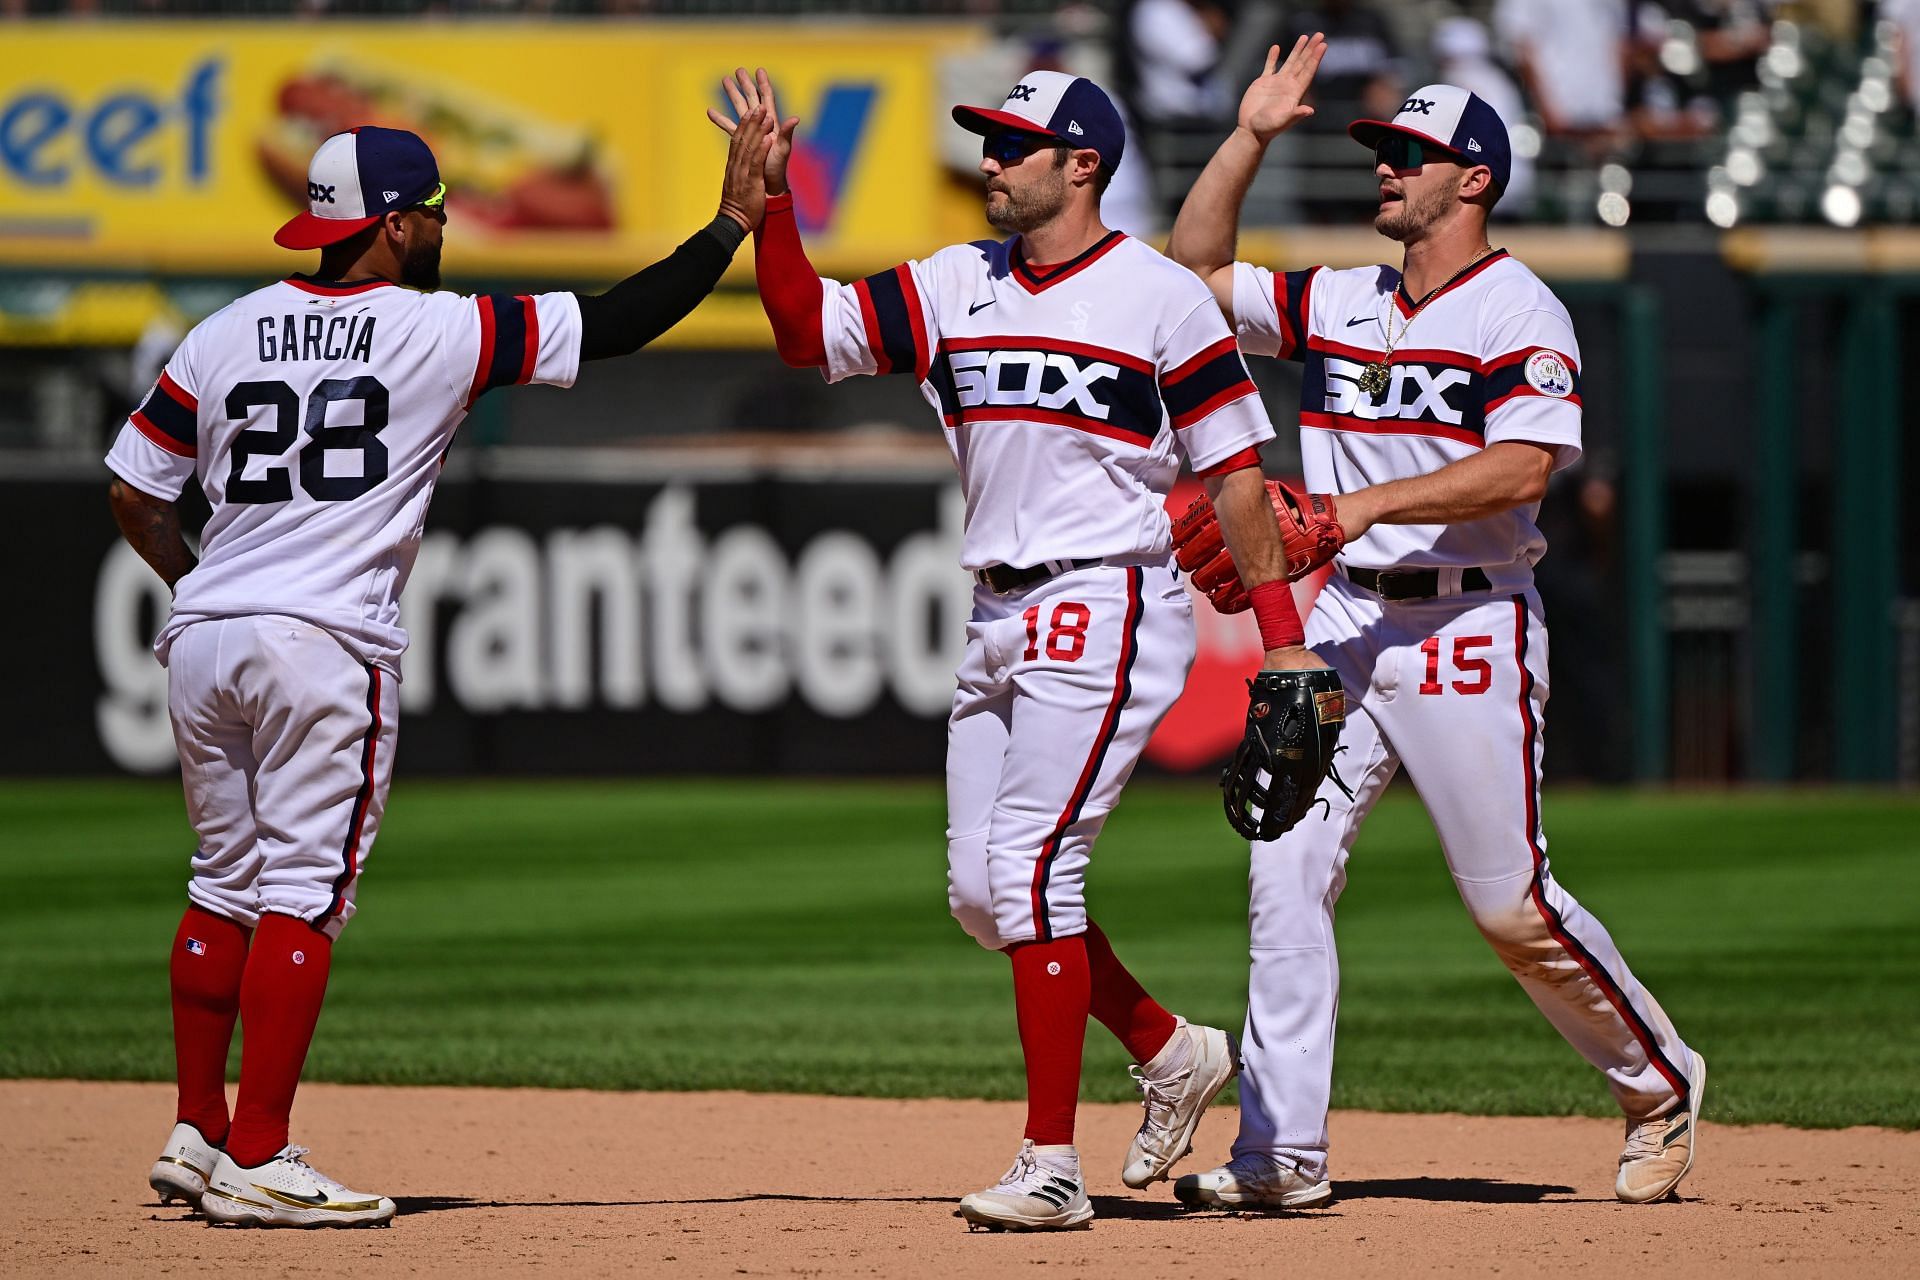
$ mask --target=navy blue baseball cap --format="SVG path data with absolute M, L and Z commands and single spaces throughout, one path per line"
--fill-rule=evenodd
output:
M 1111 172 L 1119 166 L 1125 147 L 1125 128 L 1120 115 L 1109 96 L 1091 80 L 1054 71 L 1032 71 L 1011 90 L 1001 108 L 955 106 L 951 117 L 966 130 L 983 135 L 1001 128 L 1051 136 L 1075 149 L 1091 149 L 1099 153 L 1103 167 Z
M 327 138 L 310 161 L 308 186 L 309 210 L 292 218 L 275 233 L 274 243 L 289 249 L 314 249 L 334 244 L 373 224 L 387 213 L 424 204 L 444 194 L 434 156 L 425 142 L 413 132 L 363 125 Z
M 1511 149 L 1507 127 L 1493 107 L 1477 95 L 1454 85 L 1432 84 L 1413 91 L 1391 121 L 1359 120 L 1349 126 L 1349 135 L 1372 150 L 1383 136 L 1396 133 L 1412 137 L 1427 145 L 1444 151 L 1462 165 L 1489 167 L 1496 190 L 1505 190 L 1511 173 Z

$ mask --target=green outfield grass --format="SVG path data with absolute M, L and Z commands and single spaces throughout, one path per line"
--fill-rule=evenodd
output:
M 941 795 L 934 785 L 764 782 L 438 783 L 401 778 L 337 962 L 308 1078 L 358 1082 L 508 1084 L 654 1089 L 736 1088 L 876 1095 L 1018 1096 L 1022 1084 L 1006 963 L 970 943 L 946 917 Z M 1714 1069 L 1708 1114 L 1721 1121 L 1920 1127 L 1920 801 L 1882 794 L 1655 795 L 1550 791 L 1545 809 L 1556 874 L 1611 930 L 1634 966 Z M 0 1076 L 170 1079 L 165 951 L 178 917 L 191 838 L 177 788 L 164 783 L 0 783 Z M 1397 792 L 1374 815 L 1355 854 L 1339 927 L 1344 978 L 1335 1101 L 1339 1106 L 1523 1114 L 1610 1113 L 1604 1085 L 1551 1031 L 1469 926 L 1417 801 Z M 1124 959 L 1177 1012 L 1238 1028 L 1245 1006 L 1245 850 L 1227 830 L 1208 786 L 1146 783 L 1134 786 L 1101 841 L 1090 877 L 1092 904 Z M 1087 1097 L 1131 1098 L 1123 1054 L 1096 1025 L 1088 1039 Z

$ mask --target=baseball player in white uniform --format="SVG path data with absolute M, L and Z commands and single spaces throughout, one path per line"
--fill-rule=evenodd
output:
M 397 685 L 406 638 L 397 609 L 443 460 L 472 404 L 490 388 L 520 383 L 572 384 L 581 361 L 631 352 L 679 320 L 710 291 L 764 208 L 763 136 L 731 145 L 719 216 L 671 255 L 602 294 L 464 295 L 438 291 L 445 191 L 428 145 L 406 131 L 364 127 L 327 138 L 310 162 L 309 207 L 275 234 L 282 247 L 323 250 L 319 270 L 256 289 L 200 323 L 188 334 L 107 455 L 114 512 L 126 539 L 175 590 L 155 651 L 168 669 L 169 706 L 197 848 L 170 966 L 178 1088 L 177 1123 L 149 1180 L 162 1197 L 186 1199 L 217 1224 L 354 1227 L 388 1222 L 396 1211 L 391 1198 L 352 1190 L 315 1170 L 288 1141 L 291 1104 L 323 999 L 333 943 L 354 911 L 358 884 L 385 808 L 397 736 Z M 196 477 L 212 508 L 197 561 L 182 535 L 173 500 Z M 236 1016 L 245 1023 L 238 1099 L 230 1119 L 223 1081 Z
M 948 733 L 949 896 L 952 913 L 979 945 L 1010 955 L 1030 1106 L 1021 1152 L 999 1184 L 960 1201 L 961 1216 L 985 1228 L 1038 1229 L 1084 1226 L 1093 1216 L 1073 1141 L 1083 1041 L 1090 1013 L 1116 1034 L 1137 1062 L 1146 1115 L 1122 1169 L 1132 1187 L 1158 1180 L 1186 1151 L 1202 1110 L 1236 1070 L 1227 1033 L 1188 1024 L 1160 1007 L 1123 966 L 1085 908 L 1084 883 L 1095 839 L 1155 726 L 1177 698 L 1196 649 L 1190 603 L 1170 563 L 1170 526 L 1163 505 L 1183 453 L 1221 503 L 1223 531 L 1255 595 L 1270 666 L 1317 665 L 1303 649 L 1255 450 L 1272 432 L 1224 318 L 1203 283 L 1149 247 L 1101 224 L 1098 197 L 1123 156 L 1124 130 L 1111 100 L 1088 79 L 1035 71 L 996 108 L 955 107 L 955 120 L 983 137 L 988 219 L 1010 238 L 957 245 L 849 285 L 821 279 L 806 259 L 786 193 L 785 163 L 795 120 L 785 120 L 768 161 L 769 217 L 755 237 L 759 286 L 782 356 L 792 365 L 821 367 L 829 380 L 879 372 L 911 375 L 941 422 L 967 501 L 962 561 L 978 582 Z M 772 102 L 769 82 L 741 74 L 727 88 L 741 113 Z
M 1240 1133 L 1226 1167 L 1179 1179 L 1175 1191 L 1187 1204 L 1303 1207 L 1329 1201 L 1327 1117 L 1339 979 L 1331 925 L 1350 851 L 1364 817 L 1403 765 L 1434 821 L 1455 883 L 1478 928 L 1554 1027 L 1605 1076 L 1628 1121 L 1615 1189 L 1622 1201 L 1646 1202 L 1670 1195 L 1691 1164 L 1705 1065 L 1633 974 L 1604 928 L 1550 874 L 1539 807 L 1548 635 L 1532 572 L 1546 547 L 1534 520 L 1550 474 L 1581 455 L 1580 354 L 1566 309 L 1530 270 L 1486 240 L 1487 217 L 1510 172 L 1508 133 L 1494 110 L 1464 89 L 1437 83 L 1414 91 L 1391 122 L 1357 121 L 1349 132 L 1373 152 L 1381 196 L 1374 227 L 1405 249 L 1401 267 L 1277 272 L 1233 260 L 1238 210 L 1269 141 L 1312 111 L 1299 103 L 1326 46 L 1318 35 L 1300 40 L 1282 66 L 1277 46 L 1241 103 L 1238 126 L 1186 198 L 1169 251 L 1207 281 L 1233 320 L 1243 351 L 1303 362 L 1302 449 L 1307 488 L 1335 495 L 1346 542 L 1307 626 L 1308 645 L 1339 673 L 1348 702 L 1339 769 L 1353 796 L 1330 781 L 1319 791 L 1331 814 L 1252 848 L 1250 990 Z

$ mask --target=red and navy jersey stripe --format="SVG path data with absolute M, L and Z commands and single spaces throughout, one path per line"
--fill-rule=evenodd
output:
M 1147 449 L 1158 437 L 1162 422 L 1162 397 L 1152 364 L 1140 357 L 1108 348 L 1047 337 L 1009 335 L 941 340 L 927 378 L 937 393 L 943 418 L 950 427 L 963 423 L 1021 422 L 1063 426 Z M 1085 377 L 1084 389 L 1070 389 L 1066 361 Z
M 197 456 L 197 399 L 178 385 L 164 370 L 149 396 L 131 416 L 130 421 L 151 443 L 179 457 L 193 458 Z
M 476 297 L 481 329 L 481 340 L 468 402 L 469 407 L 485 391 L 496 387 L 529 382 L 533 376 L 539 347 L 539 325 L 534 299 L 524 295 L 489 294 Z
M 904 264 L 854 283 L 868 340 L 879 374 L 910 373 L 924 380 L 930 365 L 929 344 L 920 299 L 909 267 Z
M 1562 400 L 1576 406 L 1582 406 L 1581 375 L 1575 362 L 1557 349 L 1535 346 L 1502 356 L 1484 364 L 1484 413 L 1489 414 L 1515 398 L 1532 396 Z M 1544 351 L 1552 354 L 1564 365 L 1572 379 L 1572 391 L 1568 395 L 1551 397 L 1533 386 L 1526 376 L 1527 363 L 1537 354 Z
M 1041 850 L 1029 891 L 1037 941 L 1045 942 L 1054 939 L 1046 899 L 1051 868 L 1065 836 L 1078 821 L 1117 732 L 1119 720 L 1131 698 L 1131 673 L 1139 650 L 1138 631 L 1143 612 L 1144 569 L 1134 566 L 1127 568 L 1127 607 L 1122 629 L 1121 646 L 1113 692 L 1090 753 L 1060 817 Z
M 1177 429 L 1188 428 L 1228 404 L 1257 393 L 1239 351 L 1237 341 L 1229 335 L 1208 347 L 1160 377 L 1160 392 L 1172 425 Z
M 1273 276 L 1276 307 L 1279 319 L 1279 348 L 1277 358 L 1295 360 L 1302 359 L 1307 349 L 1308 321 L 1313 278 L 1321 268 L 1316 267 L 1298 271 L 1277 273 Z

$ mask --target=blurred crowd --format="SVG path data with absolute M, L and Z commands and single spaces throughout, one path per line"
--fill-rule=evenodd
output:
M 1409 89 L 1436 80 L 1470 87 L 1498 110 L 1514 132 L 1516 170 L 1502 213 L 1527 217 L 1533 207 L 1536 169 L 1597 171 L 1607 165 L 1667 164 L 1699 174 L 1719 159 L 1713 152 L 1742 110 L 1772 109 L 1766 96 L 1806 69 L 1806 42 L 1841 50 L 1889 50 L 1898 101 L 1887 106 L 1908 118 L 1920 97 L 1920 0 L 1429 0 L 1413 3 L 1385 0 L 1123 0 L 1112 32 L 1116 77 L 1139 123 L 1162 138 L 1217 134 L 1234 119 L 1238 95 L 1271 44 L 1287 47 L 1300 34 L 1324 30 L 1331 44 L 1311 99 L 1319 112 L 1302 133 L 1339 136 L 1353 118 L 1391 116 Z M 1299 210 L 1312 221 L 1350 216 L 1351 201 L 1306 193 Z M 1311 136 L 1301 144 L 1310 170 L 1315 152 Z M 1696 218 L 1702 207 L 1697 197 L 1687 202 Z

